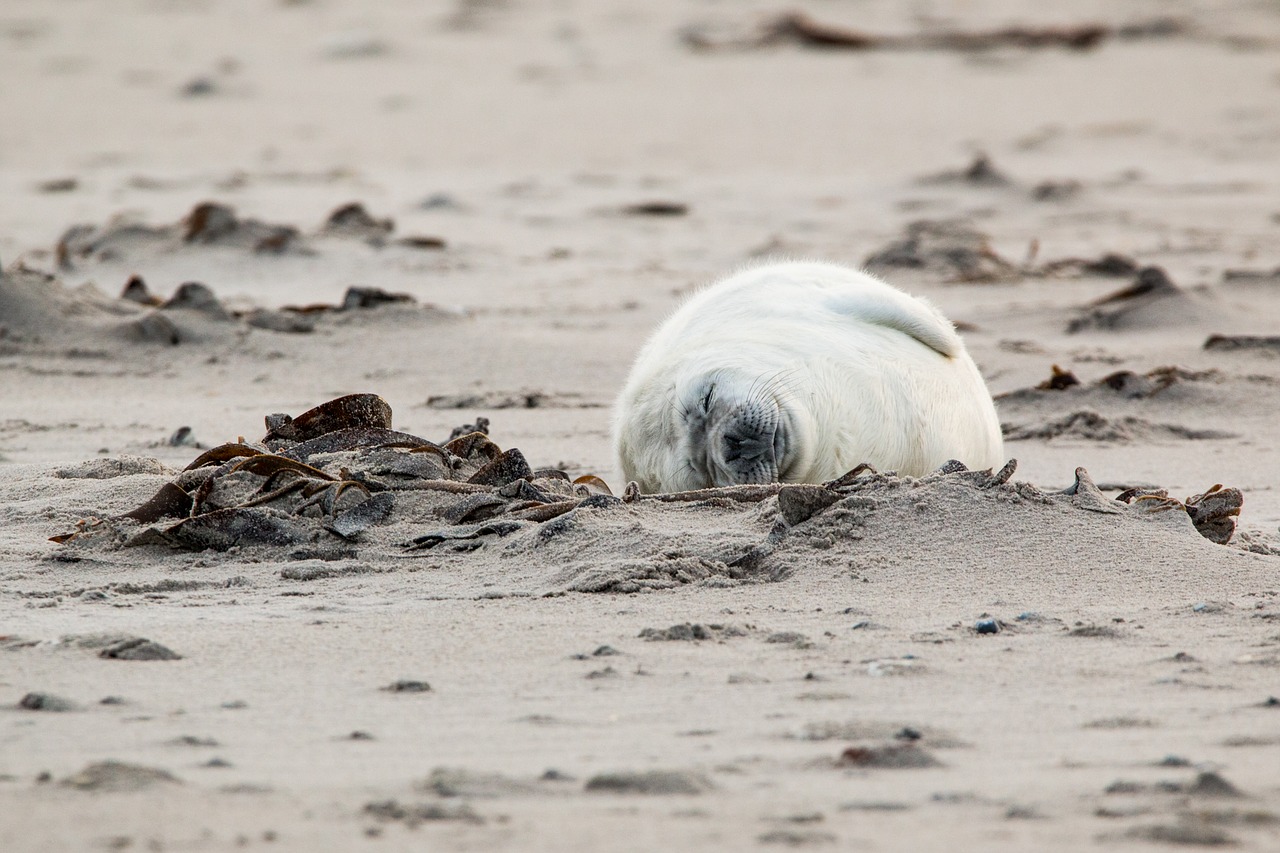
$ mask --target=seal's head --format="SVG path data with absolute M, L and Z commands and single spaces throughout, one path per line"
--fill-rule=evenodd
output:
M 807 470 L 804 448 L 811 446 L 803 432 L 806 421 L 786 387 L 785 374 L 764 378 L 752 371 L 722 370 L 681 372 L 667 388 L 649 387 L 635 397 L 632 413 L 618 425 L 625 477 L 636 480 L 643 491 L 676 491 L 739 484 L 757 484 L 788 480 L 788 473 Z

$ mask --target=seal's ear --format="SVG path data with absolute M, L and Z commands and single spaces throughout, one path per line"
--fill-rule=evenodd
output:
M 952 324 L 930 304 L 922 299 L 912 297 L 887 285 L 880 288 L 855 294 L 841 293 L 830 297 L 826 303 L 827 308 L 845 319 L 859 323 L 872 324 L 902 332 L 927 347 L 950 359 L 958 357 L 963 351 L 963 345 Z

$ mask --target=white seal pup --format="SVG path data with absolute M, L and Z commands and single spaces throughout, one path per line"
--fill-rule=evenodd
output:
M 989 391 L 953 325 L 931 304 L 860 271 L 828 263 L 794 262 L 748 268 L 695 294 L 658 328 L 642 348 L 614 408 L 614 442 L 623 473 L 645 492 L 666 492 L 735 484 L 828 481 L 861 464 L 921 477 L 953 458 L 976 470 L 1004 463 L 1001 428 Z

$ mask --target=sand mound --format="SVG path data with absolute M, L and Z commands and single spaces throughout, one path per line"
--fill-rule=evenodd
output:
M 1156 423 L 1141 417 L 1125 416 L 1110 418 L 1091 410 L 1081 410 L 1041 422 L 1016 425 L 1004 424 L 1004 436 L 1008 441 L 1043 440 L 1071 438 L 1102 442 L 1116 442 L 1223 439 L 1233 437 L 1234 433 L 1213 429 L 1197 429 L 1175 424 Z
M 922 221 L 909 223 L 902 237 L 868 256 L 863 263 L 872 272 L 888 275 L 900 269 L 923 270 L 946 276 L 948 280 L 962 282 L 993 282 L 1019 279 L 1022 274 L 1017 265 L 1001 257 L 991 248 L 988 236 L 960 220 Z
M 1142 268 L 1132 284 L 1086 306 L 1068 323 L 1067 333 L 1075 333 L 1088 330 L 1124 331 L 1195 326 L 1222 322 L 1229 313 L 1217 302 L 1204 295 L 1190 293 L 1174 284 L 1163 269 L 1154 266 Z
M 198 204 L 180 221 L 163 225 L 151 225 L 120 215 L 101 225 L 79 224 L 67 229 L 57 243 L 56 256 L 60 270 L 71 270 L 86 264 L 128 261 L 161 253 L 197 252 L 211 248 L 229 249 L 252 255 L 315 255 L 317 241 L 327 238 L 357 239 L 377 248 L 387 244 L 396 227 L 392 219 L 373 217 L 361 203 L 351 202 L 333 210 L 318 229 L 308 236 L 297 226 L 239 217 L 234 208 L 219 202 L 206 201 Z M 413 249 L 442 249 L 445 242 L 435 237 L 407 236 L 398 242 Z
M 340 303 L 294 306 L 279 310 L 256 308 L 244 311 L 229 310 L 209 286 L 199 282 L 182 283 L 167 300 L 153 296 L 140 276 L 131 276 L 118 298 L 107 297 L 91 284 L 70 290 L 57 276 L 16 266 L 0 274 L 0 344 L 12 349 L 71 348 L 71 355 L 87 344 L 102 352 L 118 343 L 168 346 L 210 344 L 224 347 L 245 340 L 255 328 L 270 333 L 310 333 L 320 325 L 349 325 L 362 322 L 369 309 L 379 309 L 378 323 L 429 323 L 456 318 L 460 314 L 418 303 L 412 296 L 361 286 L 348 288 Z
M 618 498 L 595 476 L 571 480 L 557 469 L 533 469 L 518 449 L 501 450 L 479 431 L 440 444 L 392 429 L 391 407 L 374 395 L 353 395 L 331 401 L 296 418 L 272 414 L 262 442 L 225 445 L 206 451 L 141 505 L 126 513 L 91 517 L 61 537 L 64 558 L 106 560 L 137 548 L 160 549 L 150 558 L 162 567 L 183 551 L 206 552 L 207 562 L 284 562 L 270 573 L 287 582 L 316 582 L 374 569 L 456 568 L 471 594 L 544 594 L 560 592 L 632 592 L 688 585 L 720 586 L 781 580 L 798 571 L 857 574 L 880 560 L 903 566 L 933 564 L 942 553 L 950 565 L 979 565 L 1001 558 L 1010 541 L 1021 559 L 1051 564 L 1062 555 L 1063 543 L 1089 541 L 1103 553 L 1121 548 L 1200 562 L 1213 550 L 1195 528 L 1211 524 L 1218 541 L 1229 540 L 1241 499 L 1210 511 L 1188 508 L 1161 492 L 1130 504 L 1104 497 L 1081 468 L 1073 488 L 1055 494 L 1011 480 L 1014 462 L 998 473 L 969 471 L 955 462 L 920 480 L 860 468 L 829 484 L 741 486 L 644 496 L 631 485 Z M 153 471 L 134 462 L 128 470 Z
M 72 337 L 76 331 L 95 324 L 114 321 L 138 313 L 138 307 L 107 298 L 91 286 L 69 289 L 54 276 L 17 265 L 0 272 L 0 342 L 37 344 L 56 339 Z

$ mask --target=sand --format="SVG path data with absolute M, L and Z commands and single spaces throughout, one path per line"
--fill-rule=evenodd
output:
M 1266 3 L 1091 3 L 1053 9 L 1014 0 L 958 4 L 804 3 L 810 22 L 875 35 L 862 49 L 814 46 L 769 3 L 288 2 L 63 4 L 10 0 L 0 17 L 0 553 L 0 850 L 160 849 L 737 850 L 787 847 L 882 850 L 1275 849 L 1280 843 L 1280 368 L 1280 14 Z M 969 471 L 912 479 L 869 473 L 837 489 L 630 500 L 608 446 L 610 404 L 644 336 L 696 286 L 770 256 L 864 264 L 956 319 L 997 401 L 1015 471 L 1008 481 Z M 379 394 L 399 431 L 438 443 L 487 417 L 490 440 L 536 467 L 603 478 L 617 499 L 565 491 L 557 517 L 481 530 L 520 511 L 500 484 L 455 492 L 401 490 L 344 537 L 322 528 L 366 497 L 349 489 L 327 517 L 312 509 L 283 540 L 165 540 L 177 520 L 121 521 L 209 447 L 264 438 L 269 414 L 295 415 L 344 394 Z M 1240 490 L 1244 504 L 1226 545 L 1205 538 L 1181 503 L 1218 485 Z M 1062 33 L 1097 22 L 1087 45 L 1029 45 L 1025 33 Z M 1014 28 L 1022 41 L 976 50 L 971 36 Z M 256 483 L 244 478 L 218 495 L 233 508 Z M 1115 500 L 1130 488 L 1165 490 L 1172 499 Z M 368 461 L 358 454 L 317 460 L 335 471 Z

